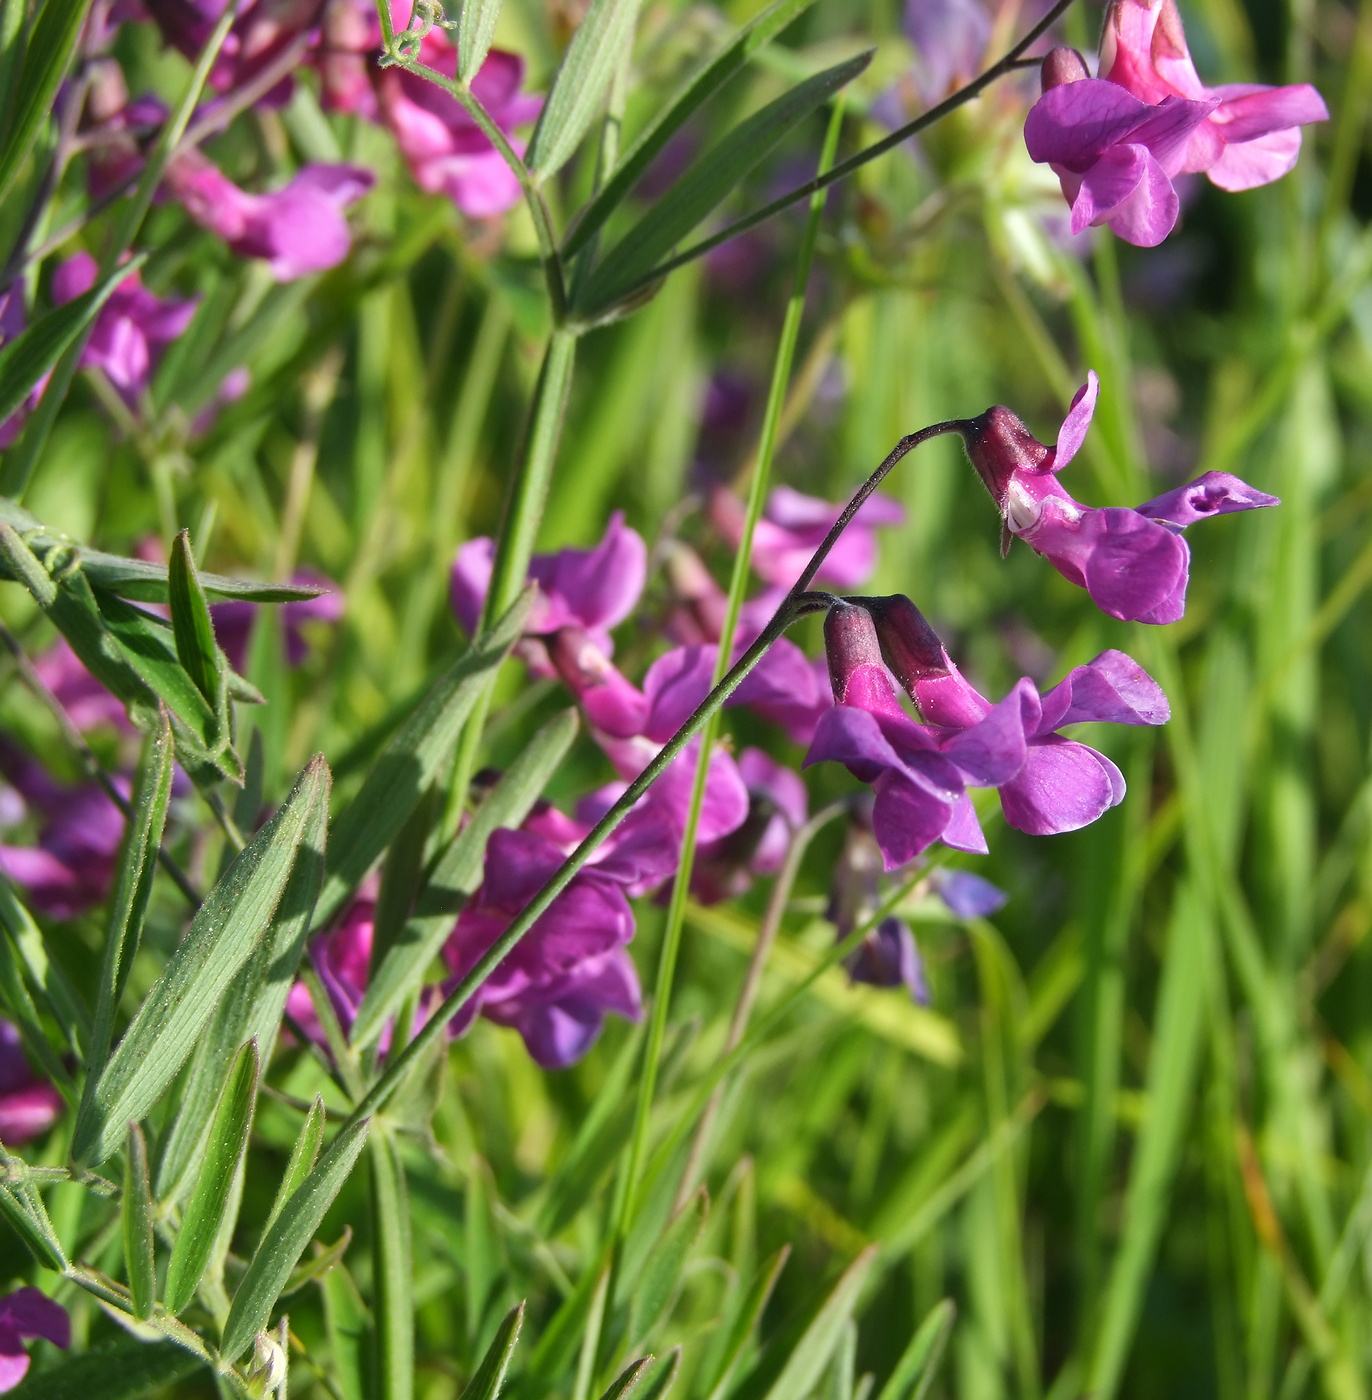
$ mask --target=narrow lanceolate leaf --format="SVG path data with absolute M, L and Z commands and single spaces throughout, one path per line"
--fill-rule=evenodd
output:
M 730 191 L 792 130 L 820 105 L 865 69 L 873 55 L 869 50 L 808 79 L 749 117 L 695 162 L 605 257 L 587 282 L 575 309 L 591 317 L 605 311 L 621 296 L 640 286 L 662 259 L 725 198 Z
M 603 1394 L 600 1400 L 625 1400 L 635 1390 L 654 1359 L 652 1356 L 645 1356 L 629 1364 L 611 1384 Z
M 121 1221 L 126 1273 L 135 1317 L 145 1321 L 152 1316 L 156 1290 L 153 1208 L 150 1192 L 146 1142 L 139 1124 L 130 1122 L 128 1132 L 121 1212 Z
M 265 1327 L 274 1305 L 297 1262 L 353 1168 L 366 1141 L 370 1120 L 364 1119 L 341 1132 L 287 1204 L 258 1247 L 237 1290 L 225 1327 L 221 1353 L 231 1363 L 250 1345 L 257 1331 Z
M 597 114 L 624 49 L 632 43 L 640 0 L 593 0 L 568 47 L 531 140 L 526 159 L 529 168 L 541 178 L 551 177 L 571 157 Z
M 391 1134 L 379 1131 L 371 1136 L 369 1148 L 374 1251 L 374 1310 L 378 1363 L 378 1400 L 410 1400 L 413 1395 L 414 1339 L 413 1260 L 409 1211 L 404 1171 Z
M 285 804 L 244 849 L 211 892 L 152 988 L 108 1063 L 76 1122 L 72 1151 L 78 1161 L 94 1165 L 108 1157 L 122 1139 L 124 1123 L 143 1118 L 180 1070 L 238 972 L 271 926 L 308 832 L 317 827 L 320 810 L 328 801 L 329 769 L 319 756 L 305 768 Z
M 62 1028 L 71 1049 L 83 1054 L 90 1037 L 89 1014 L 79 995 L 58 963 L 49 955 L 45 935 L 8 881 L 0 874 L 0 923 L 12 941 L 14 953 L 13 976 L 19 977 L 21 969 L 34 993 Z M 32 1047 L 42 1058 L 43 1071 L 65 1092 L 70 1078 L 60 1062 L 55 1062 L 50 1048 L 40 1032 Z M 30 1031 L 39 1024 L 31 1016 L 32 1004 L 22 983 L 17 986 L 9 985 L 25 1005 L 13 1007 L 28 1024 Z M 24 1042 L 29 1045 L 30 1038 L 26 1033 Z
M 458 62 L 458 79 L 469 83 L 480 69 L 490 49 L 501 7 L 501 0 L 463 0 L 459 17 L 457 36 Z
M 624 155 L 616 169 L 590 203 L 577 216 L 563 246 L 564 257 L 570 258 L 580 251 L 619 206 L 671 138 L 727 81 L 743 70 L 752 57 L 815 2 L 815 0 L 778 0 L 741 29 L 717 54 L 696 70 Z
M 525 1304 L 522 1300 L 507 1312 L 496 1332 L 477 1370 L 462 1393 L 461 1400 L 498 1400 L 518 1339 L 524 1316 Z
M 64 352 L 95 318 L 116 287 L 146 260 L 141 256 L 118 268 L 107 278 L 80 296 L 43 314 L 0 349 L 0 422 L 14 413 Z M 65 0 L 49 0 L 48 10 Z
M 38 1194 L 33 1188 L 22 1184 L 13 1186 L 0 1185 L 0 1214 L 15 1231 L 33 1256 L 43 1266 L 59 1273 L 65 1271 L 69 1262 Z
M 727 1392 L 735 1369 L 756 1328 L 790 1252 L 790 1246 L 782 1246 L 757 1272 L 734 1312 L 724 1344 L 712 1376 L 709 1400 L 719 1400 Z
M 269 1232 L 286 1204 L 305 1180 L 316 1163 L 326 1121 L 326 1112 L 322 1097 L 317 1096 L 307 1114 L 289 1160 L 263 1231 L 264 1236 Z
M 636 1400 L 664 1400 L 673 1387 L 681 1368 L 682 1354 L 682 1345 L 676 1345 L 667 1354 L 659 1359 L 652 1373 L 638 1392 Z
M 869 1246 L 849 1266 L 799 1340 L 767 1394 L 766 1400 L 804 1400 L 813 1391 L 840 1341 L 845 1325 L 851 1317 L 861 1288 L 878 1252 L 877 1246 Z
M 250 1041 L 240 1050 L 213 1118 L 200 1171 L 186 1207 L 169 1263 L 164 1291 L 165 1307 L 173 1314 L 179 1314 L 189 1304 L 210 1261 L 232 1194 L 231 1189 L 247 1144 L 257 1092 L 259 1060 L 256 1042 Z
M 547 722 L 513 763 L 470 820 L 442 852 L 416 902 L 415 910 L 369 983 L 352 1029 L 351 1042 L 359 1050 L 373 1044 L 399 1005 L 419 983 L 452 929 L 453 917 L 480 882 L 486 845 L 492 832 L 499 827 L 516 827 L 522 822 L 565 757 L 579 727 L 575 709 L 568 709 Z
M 461 729 L 486 684 L 519 638 L 535 593 L 532 584 L 489 632 L 477 639 L 462 657 L 437 680 L 380 754 L 357 796 L 334 823 L 330 835 L 326 880 L 316 913 L 315 925 L 324 926 L 336 913 L 394 837 L 450 757 Z
M 956 1317 L 956 1307 L 951 1299 L 944 1299 L 930 1311 L 910 1342 L 877 1400 L 924 1400 L 934 1381 Z
M 109 1052 L 118 1002 L 140 942 L 170 799 L 174 769 L 174 746 L 169 717 L 164 709 L 158 729 L 146 738 L 131 802 L 132 815 L 120 850 L 88 1059 L 88 1086 L 93 1086 Z
M 176 652 L 183 668 L 212 708 L 218 705 L 222 659 L 217 646 L 207 600 L 199 579 L 191 547 L 189 531 L 183 529 L 173 543 L 169 565 L 169 590 L 172 628 Z
M 159 1161 L 157 1175 L 157 1196 L 170 1202 L 181 1199 L 195 1178 L 207 1127 L 239 1047 L 250 1039 L 256 1040 L 263 1063 L 269 1062 L 277 1039 L 289 991 L 295 980 L 323 875 L 328 804 L 324 802 L 313 808 L 306 821 L 290 876 L 264 936 L 234 977 L 198 1043 L 189 1079 Z
M 704 1227 L 709 1211 L 709 1197 L 702 1187 L 668 1224 L 655 1246 L 636 1285 L 630 1302 L 629 1333 L 631 1348 L 643 1342 L 664 1313 L 679 1289 L 682 1274 L 691 1250 Z
M 30 30 L 9 111 L 10 117 L 0 142 L 0 199 L 4 198 L 51 112 L 58 89 L 69 65 L 77 38 L 90 5 L 90 0 L 46 0 Z M 9 414 L 0 411 L 0 421 Z

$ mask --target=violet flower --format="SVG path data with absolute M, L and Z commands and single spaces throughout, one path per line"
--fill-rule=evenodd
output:
M 623 885 L 603 863 L 584 867 L 472 997 L 452 1025 L 456 1034 L 466 1029 L 477 1014 L 520 1032 L 533 1059 L 546 1069 L 564 1068 L 582 1057 L 600 1034 L 606 1013 L 637 1021 L 641 1014 L 641 997 L 636 970 L 625 949 L 634 934 L 634 917 Z M 494 831 L 487 849 L 483 883 L 463 910 L 443 952 L 455 980 L 465 976 L 565 859 L 561 847 L 532 831 Z
M 36 1288 L 22 1287 L 0 1299 L 0 1393 L 14 1389 L 28 1373 L 31 1358 L 22 1345 L 25 1339 L 42 1338 L 65 1350 L 70 1344 L 70 1321 L 65 1309 Z
M 349 1034 L 367 989 L 373 939 L 376 902 L 374 889 L 353 899 L 335 927 L 312 941 L 309 951 L 310 958 L 329 996 L 332 1007 L 344 1032 Z M 324 1045 L 326 1041 L 312 997 L 303 982 L 295 982 L 288 995 L 286 1012 L 317 1044 Z
M 199 151 L 191 150 L 177 156 L 168 166 L 165 184 L 195 222 L 220 236 L 238 256 L 266 259 L 276 280 L 283 282 L 333 267 L 347 257 L 352 239 L 344 212 L 373 186 L 375 176 L 371 171 L 351 165 L 311 164 L 302 167 L 282 189 L 266 194 L 249 194 L 231 181 Z
M 1184 169 L 1190 140 L 1215 109 L 1216 103 L 1207 98 L 1197 101 L 1170 94 L 1154 106 L 1140 100 L 1118 85 L 1087 77 L 1085 66 L 1071 50 L 1058 49 L 1044 59 L 1044 94 L 1027 115 L 1023 137 L 1032 160 L 1052 166 L 1071 210 L 1071 234 L 1079 234 L 1091 225 L 1108 225 L 1119 237 L 1139 246 L 1151 247 L 1163 241 L 1175 226 L 1181 205 L 1171 179 Z
M 961 427 L 969 457 L 1002 514 L 1006 536 L 1020 537 L 1065 577 L 1086 590 L 1105 613 L 1122 620 L 1161 624 L 1177 621 L 1183 614 L 1191 553 L 1180 532 L 1196 521 L 1212 516 L 1276 505 L 1279 499 L 1255 489 L 1230 473 L 1212 472 L 1134 508 L 1092 508 L 1075 501 L 1060 484 L 1056 474 L 1072 460 L 1082 445 L 1096 402 L 1099 381 L 1093 371 L 1072 402 L 1055 447 L 1041 445 L 1012 411 L 997 405 Z
M 9 1021 L 0 1018 L 0 1141 L 10 1147 L 20 1145 L 38 1136 L 55 1122 L 63 1107 L 62 1097 L 54 1086 L 38 1077 L 31 1069 L 23 1052 L 18 1031 Z
M 938 867 L 930 871 L 927 878 L 930 889 L 957 918 L 967 920 L 988 917 L 1003 907 L 1009 899 L 1007 893 L 974 872 L 946 867 Z
M 80 360 L 81 368 L 99 368 L 126 400 L 133 400 L 146 389 L 152 369 L 164 348 L 186 332 L 195 313 L 196 302 L 160 298 L 145 288 L 136 270 L 121 281 L 98 314 Z M 60 264 L 53 276 L 52 289 L 54 302 L 61 305 L 92 289 L 98 277 L 98 264 L 89 253 L 82 251 Z
M 124 829 L 124 816 L 104 791 L 93 782 L 70 788 L 56 783 L 39 764 L 6 743 L 0 750 L 0 772 L 42 820 L 35 846 L 0 844 L 0 872 L 25 890 L 29 904 L 56 919 L 71 919 L 103 901 L 108 894 Z
M 128 720 L 124 704 L 89 672 L 64 637 L 59 636 L 50 647 L 33 658 L 33 666 L 43 683 L 61 705 L 76 728 L 83 733 L 106 724 L 129 734 L 136 732 Z
M 882 920 L 874 931 L 863 940 L 844 963 L 853 981 L 881 987 L 906 986 L 913 1000 L 922 1005 L 929 1004 L 930 996 L 924 975 L 922 960 L 913 934 L 905 922 L 893 916 Z
M 1217 187 L 1235 193 L 1279 179 L 1293 168 L 1300 154 L 1301 125 L 1328 120 L 1329 112 L 1319 93 L 1309 83 L 1275 87 L 1259 84 L 1233 84 L 1210 88 L 1201 82 L 1190 56 L 1176 0 L 1115 0 L 1107 13 L 1100 55 L 1100 75 L 1144 102 L 1155 105 L 1176 98 L 1212 103 L 1206 119 L 1190 133 L 1179 169 L 1188 172 L 1204 172 Z
M 397 66 L 385 70 L 379 81 L 380 114 L 391 129 L 418 186 L 427 192 L 444 194 L 470 218 L 492 218 L 516 206 L 521 196 L 519 181 L 494 146 L 453 96 L 428 80 Z M 505 134 L 534 121 L 541 109 L 543 98 L 520 93 L 524 72 L 524 60 L 515 54 L 493 48 L 471 83 L 472 92 Z M 452 79 L 456 75 L 457 49 L 434 29 L 421 41 L 420 62 Z M 511 144 L 522 156 L 525 142 L 511 136 Z
M 841 513 L 842 507 L 782 485 L 770 492 L 763 515 L 754 531 L 751 564 L 758 576 L 775 589 L 786 590 L 794 584 Z M 815 581 L 844 589 L 859 587 L 870 578 L 877 565 L 876 527 L 899 525 L 905 520 L 904 507 L 884 496 L 869 497 L 822 564 Z M 729 545 L 736 549 L 741 542 L 745 521 L 745 505 L 729 488 L 717 487 L 711 494 L 708 507 L 710 519 Z

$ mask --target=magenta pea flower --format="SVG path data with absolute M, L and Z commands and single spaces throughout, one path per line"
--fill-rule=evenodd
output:
M 123 397 L 131 401 L 147 388 L 153 367 L 164 348 L 186 332 L 195 313 L 196 302 L 160 298 L 145 288 L 136 270 L 125 277 L 111 295 L 97 317 L 81 357 L 81 367 L 101 369 Z M 61 305 L 93 288 L 99 274 L 96 260 L 83 250 L 60 264 L 53 275 L 53 300 Z
M 397 66 L 383 72 L 378 85 L 381 115 L 393 133 L 417 184 L 426 192 L 445 195 L 470 218 L 490 218 L 506 212 L 519 202 L 521 193 L 517 178 L 480 128 L 451 95 L 428 80 Z M 472 91 L 502 131 L 508 134 L 533 122 L 541 111 L 542 97 L 520 93 L 525 64 L 518 55 L 493 48 L 472 82 Z M 422 41 L 420 61 L 450 78 L 456 75 L 457 49 L 434 29 Z M 522 156 L 525 142 L 511 135 L 511 144 Z
M 1115 0 L 1107 13 L 1100 55 L 1100 75 L 1144 102 L 1156 105 L 1175 98 L 1212 103 L 1208 116 L 1190 133 L 1179 169 L 1188 172 L 1204 172 L 1217 187 L 1233 193 L 1269 183 L 1292 170 L 1299 156 L 1302 125 L 1328 120 L 1329 112 L 1319 93 L 1307 83 L 1278 87 L 1255 84 L 1233 84 L 1210 88 L 1202 83 L 1191 60 L 1176 0 Z
M 238 14 L 222 46 L 210 76 L 210 87 L 222 91 L 242 86 L 268 67 L 298 36 L 318 27 L 324 0 L 247 0 L 238 4 Z M 192 61 L 198 57 L 231 0 L 143 0 L 166 42 Z M 289 98 L 292 80 L 289 75 L 261 99 L 272 105 L 281 105 Z
M 1192 482 L 1133 508 L 1092 508 L 1075 501 L 1060 484 L 1057 475 L 1074 457 L 1083 443 L 1098 395 L 1098 380 L 1093 371 L 1072 402 L 1055 447 L 1040 444 L 1010 410 L 996 405 L 960 429 L 970 458 L 1002 514 L 1007 537 L 1021 538 L 1073 583 L 1085 588 L 1103 612 L 1122 620 L 1161 624 L 1177 621 L 1183 614 L 1191 554 L 1181 532 L 1196 521 L 1213 516 L 1277 505 L 1279 499 L 1255 489 L 1230 473 L 1208 472 Z
M 310 943 L 309 956 L 328 994 L 332 1008 L 345 1034 L 350 1032 L 368 987 L 376 905 L 374 884 L 372 889 L 352 900 L 336 926 Z M 296 981 L 288 995 L 286 1012 L 317 1044 L 324 1045 L 326 1041 L 313 1000 L 304 983 Z
M 237 255 L 267 260 L 276 281 L 284 282 L 331 268 L 344 260 L 350 251 L 352 238 L 344 212 L 373 186 L 375 177 L 371 171 L 346 164 L 312 164 L 302 167 L 282 189 L 266 194 L 252 194 L 241 189 L 198 151 L 188 151 L 172 160 L 164 183 L 194 221 L 222 238 Z
M 65 1350 L 70 1344 L 70 1321 L 65 1309 L 36 1288 L 22 1287 L 0 1299 L 0 1393 L 12 1390 L 22 1381 L 29 1369 L 31 1359 L 23 1345 L 26 1339 L 42 1338 Z
M 63 1108 L 63 1100 L 56 1088 L 33 1073 L 23 1052 L 18 1031 L 10 1022 L 0 1019 L 0 1141 L 11 1147 L 20 1145 L 41 1134 L 56 1121 Z
M 758 576 L 778 591 L 791 588 L 841 513 L 842 507 L 782 485 L 771 491 L 763 514 L 754 531 L 751 564 Z M 828 555 L 817 574 L 817 582 L 844 589 L 855 588 L 868 581 L 877 566 L 876 528 L 904 523 L 904 508 L 888 498 L 875 494 L 866 501 Z M 739 547 L 745 523 L 745 505 L 729 488 L 717 487 L 711 494 L 708 506 L 711 521 L 730 547 Z
M 1191 137 L 1215 110 L 1215 102 L 1170 95 L 1151 106 L 1114 83 L 1087 78 L 1085 66 L 1070 49 L 1050 53 L 1044 64 L 1044 94 L 1028 114 L 1023 135 L 1031 159 L 1049 165 L 1058 176 L 1071 212 L 1071 234 L 1079 234 L 1089 226 L 1105 224 L 1127 242 L 1150 248 L 1163 241 L 1175 226 L 1181 204 L 1171 180 L 1183 170 Z
M 607 1013 L 636 1021 L 641 1015 L 641 995 L 636 971 L 626 949 L 634 934 L 634 916 L 623 885 L 603 864 L 585 866 L 486 980 L 452 1024 L 456 1034 L 466 1029 L 477 1014 L 519 1032 L 535 1062 L 548 1069 L 564 1068 L 582 1057 L 598 1037 Z M 466 975 L 561 864 L 565 854 L 558 845 L 533 831 L 496 830 L 487 848 L 483 883 L 463 910 L 443 952 L 455 981 Z

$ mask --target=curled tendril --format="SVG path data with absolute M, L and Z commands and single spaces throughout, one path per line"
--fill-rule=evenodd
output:
M 394 36 L 392 49 L 379 60 L 382 67 L 401 65 L 415 60 L 419 55 L 423 40 L 435 26 L 451 31 L 459 28 L 459 22 L 447 18 L 440 0 L 415 0 L 409 26 Z

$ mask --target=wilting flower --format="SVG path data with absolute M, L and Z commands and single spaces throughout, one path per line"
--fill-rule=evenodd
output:
M 1191 135 L 1208 119 L 1216 105 L 1208 99 L 1193 101 L 1172 94 L 1152 106 L 1114 83 L 1087 78 L 1084 64 L 1069 50 L 1055 50 L 1044 62 L 1044 94 L 1027 115 L 1024 136 L 1032 160 L 1048 164 L 1058 176 L 1071 211 L 1071 232 L 1076 235 L 1092 225 L 1108 224 L 1125 241 L 1149 248 L 1163 241 L 1175 225 L 1181 205 L 1171 179 L 1184 169 Z
M 100 369 L 126 399 L 133 399 L 147 387 L 151 372 L 162 350 L 186 331 L 196 311 L 196 302 L 160 298 L 143 286 L 138 271 L 133 271 L 114 289 L 97 317 L 80 359 L 81 367 Z M 54 273 L 52 287 L 54 301 L 62 305 L 94 287 L 99 269 L 93 256 L 83 250 L 62 263 Z
M 1301 147 L 1301 125 L 1328 120 L 1328 109 L 1318 92 L 1308 84 L 1274 87 L 1258 84 L 1233 84 L 1210 88 L 1201 83 L 1191 59 L 1175 0 L 1117 0 L 1108 10 L 1101 47 L 1100 70 L 1102 76 L 1150 105 L 1178 98 L 1212 103 L 1208 117 L 1189 134 L 1179 170 L 1206 173 L 1214 185 L 1231 192 L 1267 184 L 1293 169 Z
M 520 200 L 520 185 L 502 156 L 453 96 L 428 80 L 397 66 L 385 70 L 378 83 L 381 115 L 392 131 L 418 185 L 428 193 L 443 193 L 471 218 L 490 218 L 511 209 Z M 532 122 L 541 110 L 542 98 L 520 92 L 525 62 L 516 54 L 492 49 L 471 84 L 472 92 L 505 134 Z M 423 38 L 419 61 L 451 78 L 456 74 L 457 50 L 435 30 Z M 511 144 L 522 155 L 525 143 L 511 136 Z
M 790 589 L 841 514 L 842 507 L 783 486 L 770 492 L 763 515 L 754 530 L 751 563 L 758 576 L 775 589 Z M 897 502 L 875 494 L 865 502 L 821 565 L 815 581 L 844 589 L 859 587 L 870 578 L 878 562 L 875 528 L 903 524 L 906 512 Z M 745 505 L 739 497 L 728 488 L 718 487 L 710 494 L 709 517 L 729 545 L 735 548 L 741 543 L 745 521 Z
M 625 949 L 634 934 L 634 917 L 622 882 L 612 863 L 584 866 L 469 1001 L 452 1028 L 460 1033 L 477 1014 L 519 1031 L 532 1057 L 545 1068 L 562 1068 L 580 1059 L 595 1041 L 609 1012 L 635 1021 L 641 1014 L 641 997 L 636 971 Z M 565 852 L 552 841 L 529 830 L 500 830 L 494 832 L 488 845 L 482 885 L 463 910 L 443 953 L 456 980 L 467 974 L 562 863 Z
M 794 833 L 806 822 L 809 800 L 801 777 L 757 748 L 746 748 L 738 757 L 737 766 L 749 794 L 748 816 L 733 832 L 698 847 L 692 874 L 692 892 L 706 904 L 741 895 L 749 888 L 754 877 L 774 874 L 781 868 Z
M 0 770 L 29 807 L 42 818 L 36 846 L 0 845 L 0 872 L 25 889 L 30 904 L 57 919 L 71 919 L 102 901 L 108 893 L 125 824 L 122 814 L 103 789 L 91 782 L 70 789 L 57 783 L 36 762 L 7 745 L 0 750 Z
M 351 237 L 344 211 L 371 188 L 375 178 L 371 171 L 351 165 L 312 164 L 304 166 L 282 189 L 264 195 L 244 192 L 198 151 L 191 150 L 177 156 L 168 166 L 165 184 L 195 222 L 217 234 L 240 256 L 266 259 L 276 280 L 283 282 L 336 266 L 349 254 Z
M 23 1287 L 0 1299 L 0 1393 L 15 1388 L 29 1371 L 30 1358 L 23 1346 L 24 1339 L 43 1338 L 64 1349 L 70 1345 L 70 1320 L 64 1308 L 33 1287 Z
M 1183 615 L 1191 554 L 1180 532 L 1202 518 L 1280 504 L 1276 497 L 1260 492 L 1229 473 L 1207 472 L 1194 481 L 1133 508 L 1091 508 L 1078 503 L 1061 487 L 1056 474 L 1071 461 L 1081 446 L 1095 406 L 1099 383 L 1093 371 L 1073 401 L 1054 448 L 1040 444 L 1010 410 L 996 405 L 960 428 L 971 460 L 1001 512 L 1007 534 L 1021 538 L 1072 582 L 1085 588 L 1107 614 L 1123 620 L 1162 624 L 1176 621 Z
M 292 667 L 300 665 L 310 650 L 306 630 L 316 624 L 335 624 L 342 620 L 345 606 L 342 594 L 334 581 L 314 570 L 302 569 L 292 575 L 291 583 L 327 590 L 312 598 L 295 600 L 276 607 L 282 626 L 286 662 Z M 235 670 L 241 671 L 245 668 L 253 623 L 257 613 L 257 605 L 244 600 L 232 600 L 210 605 L 210 610 L 217 641 Z
M 54 1086 L 35 1075 L 25 1058 L 17 1029 L 8 1021 L 0 1019 L 0 1141 L 11 1147 L 24 1143 L 44 1132 L 57 1118 L 63 1108 L 63 1100 Z

